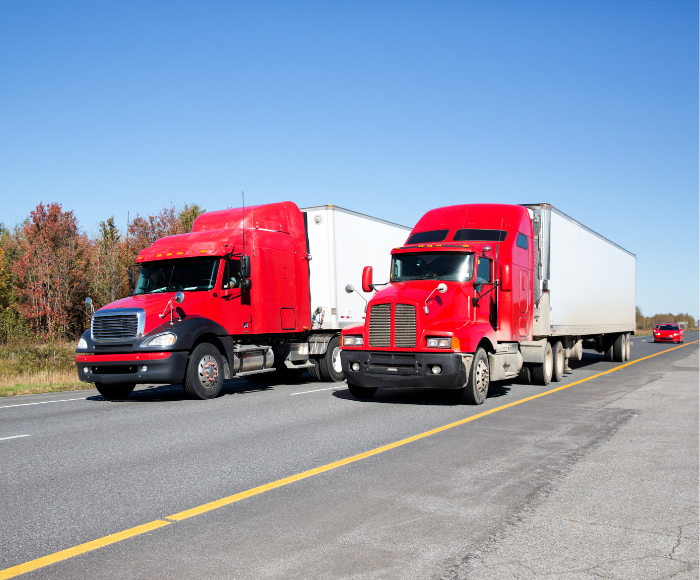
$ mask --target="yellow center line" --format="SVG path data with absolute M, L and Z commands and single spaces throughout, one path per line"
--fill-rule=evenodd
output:
M 344 466 L 456 427 L 492 414 L 569 388 L 622 369 L 637 363 L 674 350 L 700 342 L 698 340 L 659 352 L 618 366 L 614 368 L 551 390 L 506 404 L 472 416 L 368 451 L 241 492 L 191 509 L 176 513 L 161 520 L 157 520 L 107 536 L 18 565 L 0 571 L 0 580 L 8 579 L 49 565 L 168 525 L 216 509 L 288 484 Z

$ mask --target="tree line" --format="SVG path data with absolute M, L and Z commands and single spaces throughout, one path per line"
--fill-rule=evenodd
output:
M 22 223 L 10 228 L 0 223 L 0 342 L 26 341 L 39 342 L 54 339 L 74 339 L 87 327 L 88 318 L 84 305 L 84 297 L 91 296 L 96 309 L 129 294 L 127 265 L 134 263 L 139 253 L 160 237 L 190 232 L 194 221 L 205 210 L 196 204 L 165 207 L 156 214 L 144 216 L 137 215 L 127 226 L 128 236 L 116 226 L 114 216 L 100 223 L 95 233 L 89 234 L 80 228 L 73 211 L 64 211 L 59 203 L 40 203 Z M 690 314 L 657 314 L 647 318 L 637 306 L 636 319 L 638 329 L 648 329 L 662 322 L 687 322 L 689 327 L 696 327 L 696 322 Z
M 670 313 L 664 314 L 657 314 L 649 317 L 644 316 L 638 305 L 636 308 L 636 328 L 639 330 L 645 330 L 654 328 L 657 325 L 663 323 L 686 323 L 686 328 L 696 328 L 700 323 L 700 321 L 696 321 L 693 316 L 687 313 L 675 314 Z
M 113 216 L 101 222 L 95 233 L 89 234 L 81 229 L 73 211 L 64 211 L 60 203 L 40 203 L 22 223 L 10 228 L 0 223 L 0 342 L 61 340 L 76 338 L 87 326 L 88 320 L 84 305 L 85 298 L 90 295 L 96 308 L 128 295 L 127 265 L 134 263 L 140 251 L 162 236 L 191 232 L 193 221 L 205 210 L 196 204 L 166 207 L 154 215 L 136 216 L 127 226 L 128 235 L 117 227 Z

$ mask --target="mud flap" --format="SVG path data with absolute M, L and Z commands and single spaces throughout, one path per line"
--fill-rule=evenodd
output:
M 464 368 L 465 372 L 464 377 L 464 382 L 463 386 L 466 387 L 468 380 L 473 360 L 474 354 L 463 354 L 462 357 L 462 364 Z

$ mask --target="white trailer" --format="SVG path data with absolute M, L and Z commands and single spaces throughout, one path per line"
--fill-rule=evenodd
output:
M 526 204 L 532 220 L 535 244 L 534 285 L 533 292 L 534 314 L 533 333 L 535 341 L 547 339 L 551 342 L 561 339 L 564 347 L 564 357 L 581 360 L 582 348 L 591 348 L 605 353 L 607 359 L 613 360 L 614 352 L 619 351 L 617 359 L 622 360 L 629 358 L 630 341 L 629 336 L 635 328 L 636 287 L 635 283 L 636 261 L 635 255 L 548 204 Z M 524 342 L 521 349 L 526 360 L 531 360 L 538 349 Z
M 359 292 L 346 293 L 345 288 L 348 284 L 361 291 L 361 274 L 364 266 L 373 266 L 376 280 L 389 282 L 391 258 L 390 253 L 393 248 L 403 245 L 409 235 L 411 228 L 332 205 L 325 205 L 300 209 L 304 215 L 309 251 L 313 259 L 309 262 L 310 276 L 311 311 L 314 315 L 313 330 L 337 330 L 352 324 L 364 323 L 366 301 Z

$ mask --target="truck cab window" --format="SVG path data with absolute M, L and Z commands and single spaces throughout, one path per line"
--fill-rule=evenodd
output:
M 484 284 L 491 283 L 491 260 L 487 258 L 481 257 L 477 261 L 477 271 L 475 280 L 473 285 L 479 285 Z
M 518 233 L 516 240 L 516 245 L 520 248 L 526 250 L 528 249 L 528 241 L 527 236 L 521 233 Z
M 432 252 L 396 254 L 392 257 L 391 276 L 391 282 L 401 282 L 413 280 L 435 279 L 439 280 L 463 282 L 471 279 L 473 273 L 474 253 L 450 252 Z
M 230 259 L 225 261 L 225 267 L 222 282 L 222 289 L 229 289 L 240 288 L 240 282 L 241 278 L 240 271 L 240 259 Z

